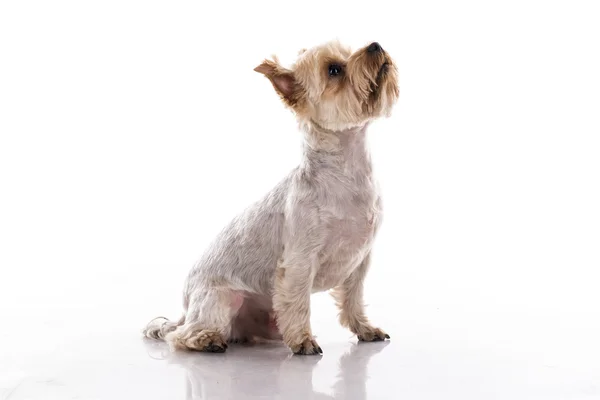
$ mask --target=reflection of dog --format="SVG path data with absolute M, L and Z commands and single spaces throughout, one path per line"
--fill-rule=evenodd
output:
M 383 340 L 390 336 L 371 325 L 365 315 L 362 298 L 363 281 L 369 267 L 370 252 L 380 221 L 381 204 L 372 173 L 371 163 L 365 142 L 366 128 L 370 121 L 389 114 L 398 96 L 397 71 L 391 59 L 378 43 L 373 43 L 353 53 L 338 43 L 332 42 L 300 53 L 298 60 L 291 69 L 284 68 L 276 61 L 265 61 L 255 69 L 268 78 L 283 101 L 296 115 L 304 132 L 305 141 L 303 161 L 262 200 L 249 208 L 224 229 L 191 272 L 186 282 L 184 296 L 185 315 L 176 323 L 161 319 L 153 320 L 144 331 L 147 337 L 166 340 L 174 349 L 189 349 L 212 352 L 224 352 L 228 341 L 246 341 L 258 337 L 270 339 L 282 338 L 295 354 L 317 354 L 323 352 L 312 336 L 309 305 L 311 293 L 331 289 L 340 309 L 340 321 L 363 341 Z
M 366 400 L 367 365 L 371 357 L 381 351 L 389 343 L 383 342 L 372 345 L 354 344 L 349 351 L 339 358 L 337 380 L 333 386 L 333 397 L 314 390 L 312 384 L 313 370 L 321 358 L 304 358 L 290 357 L 283 347 L 270 345 L 262 347 L 258 350 L 254 347 L 236 347 L 223 356 L 217 357 L 210 355 L 194 355 L 182 352 L 172 353 L 160 345 L 155 346 L 150 342 L 146 342 L 149 353 L 155 354 L 154 358 L 165 358 L 170 363 L 182 365 L 187 371 L 187 399 L 242 399 L 247 398 L 290 399 L 344 399 L 351 398 L 359 400 Z

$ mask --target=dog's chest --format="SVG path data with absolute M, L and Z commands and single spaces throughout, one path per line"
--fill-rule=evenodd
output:
M 381 206 L 379 195 L 375 185 L 370 183 L 356 187 L 340 196 L 328 207 L 322 210 L 323 222 L 326 228 L 326 234 L 324 246 L 320 257 L 321 265 L 315 279 L 315 290 L 327 290 L 343 282 L 360 263 L 370 250 L 378 227 L 380 222 Z

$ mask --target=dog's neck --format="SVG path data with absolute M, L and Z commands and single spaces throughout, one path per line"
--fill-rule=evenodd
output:
M 320 168 L 335 169 L 339 169 L 346 174 L 371 174 L 372 169 L 371 158 L 367 146 L 366 133 L 368 124 L 341 131 L 334 131 L 323 128 L 314 123 L 303 126 L 305 137 L 303 155 L 303 167 L 313 171 Z

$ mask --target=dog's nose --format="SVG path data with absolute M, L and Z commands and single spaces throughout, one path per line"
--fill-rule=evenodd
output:
M 383 50 L 379 43 L 375 42 L 373 42 L 367 47 L 367 51 L 370 53 L 380 52 Z

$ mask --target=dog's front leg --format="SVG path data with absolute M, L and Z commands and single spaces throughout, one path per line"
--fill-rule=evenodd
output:
M 309 355 L 320 354 L 322 350 L 313 338 L 310 323 L 310 297 L 314 278 L 318 264 L 316 255 L 305 257 L 288 254 L 280 263 L 276 271 L 273 299 L 273 306 L 276 313 L 277 324 L 285 342 L 295 354 Z
M 341 285 L 333 289 L 331 293 L 335 300 L 340 312 L 339 317 L 341 325 L 348 328 L 357 336 L 360 341 L 382 341 L 391 337 L 381 329 L 373 327 L 366 316 L 364 308 L 363 295 L 363 283 L 370 264 L 370 252 L 361 263 Z

